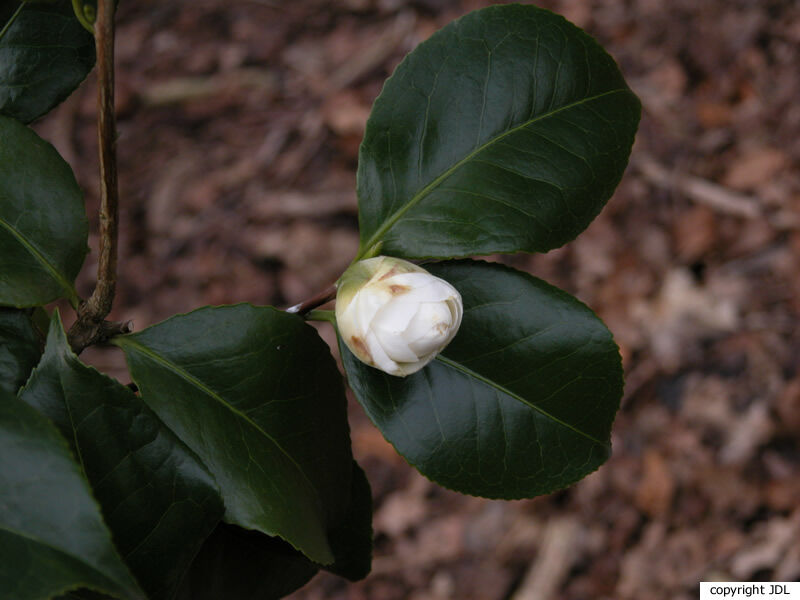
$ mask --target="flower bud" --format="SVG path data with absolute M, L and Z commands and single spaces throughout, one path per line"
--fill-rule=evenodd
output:
M 339 280 L 336 304 L 336 320 L 340 335 L 351 352 L 363 362 L 394 376 L 406 376 L 419 370 L 436 357 L 455 336 L 461 323 L 463 309 L 461 296 L 455 288 L 447 282 L 432 275 L 422 268 L 407 261 L 391 257 L 381 256 L 361 261 L 351 266 Z

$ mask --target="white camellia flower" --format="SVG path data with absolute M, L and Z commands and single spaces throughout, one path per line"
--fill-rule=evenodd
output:
M 434 276 L 422 268 L 407 261 L 391 257 L 381 256 L 361 261 L 351 266 L 343 275 L 338 284 L 336 304 L 336 319 L 340 335 L 351 352 L 363 362 L 394 376 L 406 376 L 419 370 L 435 358 L 455 336 L 461 323 L 463 308 L 460 293 L 447 282 Z

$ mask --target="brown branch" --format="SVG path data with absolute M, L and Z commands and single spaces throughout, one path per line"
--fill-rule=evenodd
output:
M 291 313 L 299 314 L 303 316 L 314 309 L 336 298 L 336 288 L 333 284 L 321 292 L 302 302 L 285 310 Z
M 78 319 L 69 330 L 69 343 L 77 354 L 89 345 L 103 342 L 115 335 L 129 331 L 127 324 L 113 323 L 104 320 L 111 310 L 115 291 L 116 282 L 118 223 L 118 195 L 116 149 L 116 132 L 114 106 L 114 22 L 115 0 L 99 0 L 97 16 L 94 29 L 98 69 L 98 135 L 100 178 L 100 241 L 97 283 L 91 297 L 78 307 Z
M 116 279 L 118 220 L 118 194 L 116 152 L 116 129 L 114 107 L 114 0 L 99 0 L 98 11 L 95 33 L 98 66 L 98 136 L 101 195 L 100 218 L 100 248 L 97 285 L 92 295 L 88 301 L 89 309 L 95 317 L 103 318 L 110 312 L 115 291 Z

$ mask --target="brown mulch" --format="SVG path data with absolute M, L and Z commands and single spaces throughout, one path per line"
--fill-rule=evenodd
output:
M 616 59 L 645 108 L 629 171 L 602 215 L 574 242 L 549 254 L 501 259 L 557 284 L 592 306 L 609 325 L 623 352 L 627 389 L 613 432 L 614 454 L 606 466 L 569 490 L 531 501 L 503 502 L 466 497 L 430 484 L 396 455 L 354 402 L 350 411 L 354 451 L 371 479 L 375 502 L 375 557 L 372 575 L 355 585 L 324 573 L 291 597 L 297 600 L 481 599 L 696 599 L 699 580 L 794 580 L 800 578 L 800 102 L 800 4 L 791 0 L 550 0 L 540 4 L 564 15 L 596 37 Z M 386 77 L 409 50 L 451 19 L 487 3 L 474 0 L 289 0 L 121 2 L 117 61 L 122 230 L 119 289 L 113 316 L 132 321 L 137 329 L 201 305 L 246 302 L 284 306 L 303 300 L 337 278 L 357 248 L 357 204 L 354 191 L 358 147 L 370 107 Z M 97 202 L 93 77 L 77 93 L 36 127 L 74 166 L 93 215 Z M 128 382 L 119 351 L 90 349 L 85 358 Z M 91 255 L 78 285 L 84 295 L 91 291 L 95 255 Z

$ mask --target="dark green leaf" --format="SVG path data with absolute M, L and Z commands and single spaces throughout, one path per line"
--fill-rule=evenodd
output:
M 365 474 L 359 465 L 353 460 L 353 472 L 350 502 L 347 512 L 341 522 L 329 530 L 329 538 L 335 558 L 333 565 L 324 568 L 329 571 L 353 581 L 363 579 L 370 572 L 371 566 L 372 542 L 372 499 L 370 486 Z
M 464 316 L 458 335 L 428 367 L 406 378 L 393 377 L 361 363 L 339 342 L 350 385 L 367 413 L 395 448 L 425 475 L 444 486 L 473 495 L 511 499 L 548 493 L 577 481 L 601 465 L 610 453 L 610 430 L 622 392 L 622 371 L 618 350 L 608 329 L 587 307 L 568 294 L 536 278 L 498 264 L 470 261 L 458 261 L 426 266 L 435 275 L 448 281 L 460 291 L 464 302 Z
M 306 584 L 317 572 L 318 567 L 284 541 L 255 531 L 249 531 L 233 525 L 221 523 L 204 544 L 184 582 L 176 600 L 271 600 L 281 598 Z
M 226 508 L 226 521 L 284 539 L 317 563 L 330 564 L 334 558 L 326 531 L 341 521 L 349 503 L 352 469 L 345 399 L 341 377 L 325 343 L 301 318 L 272 308 L 243 305 L 202 309 L 172 318 L 138 333 L 117 338 L 114 342 L 125 351 L 130 369 L 146 403 L 207 465 L 220 485 Z
M 81 589 L 61 595 L 52 600 L 113 600 L 113 597 L 86 589 Z
M 222 516 L 223 506 L 212 478 L 199 461 L 156 417 L 133 392 L 116 381 L 81 363 L 69 346 L 57 311 L 52 320 L 44 356 L 19 397 L 53 421 L 71 445 L 74 454 L 79 457 L 86 475 L 100 504 L 118 550 L 151 598 L 171 599 L 195 554 Z
M 87 249 L 88 226 L 81 191 L 70 168 L 51 145 L 40 138 L 30 129 L 11 118 L 0 116 L 0 275 L 0 304 L 20 307 L 45 304 L 59 297 L 66 297 L 77 304 L 77 297 L 73 282 L 82 265 Z
M 383 254 L 401 257 L 445 257 L 521 251 L 546 251 L 570 241 L 590 223 L 611 196 L 626 166 L 640 114 L 640 103 L 627 86 L 613 59 L 590 37 L 559 16 L 534 6 L 504 5 L 476 11 L 448 25 L 410 53 L 386 83 L 372 110 L 359 155 L 358 185 L 361 256 L 381 241 Z
M 265 600 L 282 597 L 305 584 L 320 567 L 282 540 L 221 522 L 212 536 L 207 539 L 182 585 L 178 600 Z M 356 581 L 366 576 L 370 569 L 371 543 L 371 493 L 365 474 L 354 460 L 351 501 L 343 521 L 328 532 L 335 559 L 334 564 L 324 569 Z
M 0 307 L 0 388 L 14 394 L 27 380 L 31 371 L 37 364 L 41 355 L 41 340 L 29 316 L 26 311 Z
M 0 389 L 0 489 L 2 493 L 0 504 L 0 598 L 19 600 L 41 600 L 73 588 L 88 587 L 105 591 L 121 598 L 132 599 L 145 598 L 115 550 L 111 538 L 79 467 L 73 460 L 63 439 L 52 425 L 32 408 Z
M 56 3 L 28 2 L 0 40 L 0 114 L 5 114 L 27 123 L 46 113 L 63 100 L 83 81 L 95 63 L 95 49 L 93 36 L 84 29 L 74 15 L 70 2 L 63 1 Z M 0 29 L 20 3 L 10 2 L 0 15 L 3 19 Z

